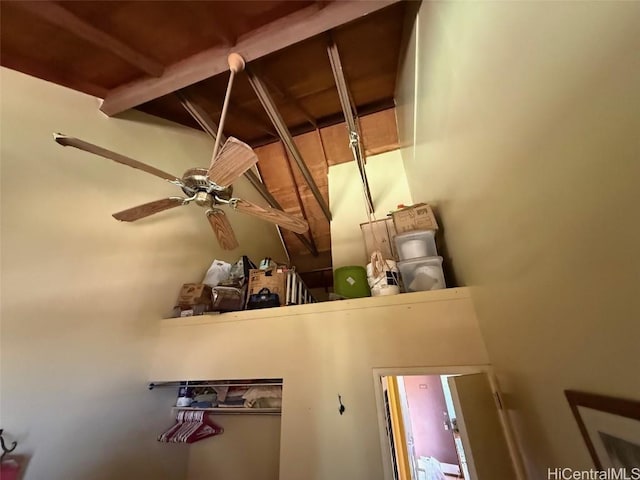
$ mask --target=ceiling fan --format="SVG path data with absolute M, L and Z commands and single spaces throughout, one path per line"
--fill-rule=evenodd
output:
M 180 178 L 144 163 L 82 140 L 58 133 L 54 134 L 54 141 L 63 146 L 70 146 L 140 170 L 168 181 L 181 189 L 185 196 L 176 196 L 150 202 L 113 214 L 114 218 L 121 221 L 132 222 L 160 212 L 194 202 L 198 205 L 206 208 L 206 216 L 222 249 L 229 250 L 238 247 L 238 242 L 224 211 L 219 206 L 228 205 L 233 209 L 276 224 L 297 233 L 305 233 L 309 227 L 307 222 L 300 218 L 280 210 L 269 207 L 264 208 L 242 199 L 233 197 L 232 183 L 251 167 L 257 163 L 258 159 L 251 147 L 233 137 L 228 138 L 218 153 L 219 144 L 234 74 L 244 69 L 244 60 L 239 55 L 233 54 L 228 57 L 231 73 L 211 162 L 209 168 L 190 168 Z

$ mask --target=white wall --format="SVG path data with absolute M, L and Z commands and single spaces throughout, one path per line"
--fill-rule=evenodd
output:
M 154 439 L 170 423 L 168 408 L 176 392 L 146 391 L 150 353 L 159 320 L 168 314 L 183 282 L 200 280 L 212 258 L 236 259 L 243 251 L 256 258 L 263 255 L 284 256 L 274 227 L 239 215 L 230 218 L 243 248 L 225 254 L 219 249 L 201 209 L 190 205 L 130 225 L 114 221 L 110 213 L 141 203 L 177 193 L 173 185 L 134 170 L 53 142 L 52 133 L 58 131 L 79 137 L 178 174 L 195 164 L 207 165 L 213 143 L 203 134 L 142 114 L 128 114 L 119 119 L 108 119 L 99 112 L 97 99 L 2 68 L 1 114 L 2 346 L 1 424 L 9 438 L 19 440 L 17 452 L 31 457 L 25 479 L 46 480 L 136 478 L 181 479 L 186 475 L 186 448 L 158 444 Z M 244 182 L 237 183 L 239 193 L 254 201 L 257 197 Z
M 357 265 L 365 266 L 371 260 L 366 258 L 365 247 L 360 225 L 368 220 L 361 179 L 356 163 L 353 161 L 329 167 L 329 196 L 332 215 L 331 230 L 332 265 L 334 269 L 344 266 Z M 412 201 L 401 155 L 399 149 L 367 158 L 366 171 L 377 219 L 382 219 L 391 211 L 396 209 L 398 204 L 411 205 Z
M 397 98 L 402 116 L 405 169 L 413 195 L 425 191 L 438 210 L 456 273 L 462 284 L 470 285 L 488 352 L 506 390 L 531 479 L 546 478 L 546 467 L 562 466 L 588 468 L 592 464 L 562 391 L 571 388 L 640 400 L 640 384 L 637 379 L 640 302 L 637 292 L 640 275 L 638 205 L 640 198 L 640 55 L 640 2 L 423 2 L 407 57 L 403 60 Z
M 473 365 L 486 364 L 488 359 L 478 327 L 471 299 L 465 289 L 448 289 L 436 291 L 313 304 L 226 314 L 219 317 L 163 320 L 151 376 L 155 380 L 200 379 L 284 378 L 280 452 L 280 480 L 382 480 L 383 474 L 373 377 L 373 368 L 396 367 Z M 249 455 L 239 444 L 234 458 L 232 448 L 226 461 L 244 463 Z M 203 458 L 202 454 L 190 458 L 190 469 L 199 469 Z M 342 396 L 346 410 L 342 417 L 338 412 L 338 395 Z M 181 352 L 181 361 L 175 361 L 175 349 Z M 215 447 L 217 436 L 210 440 L 211 450 Z

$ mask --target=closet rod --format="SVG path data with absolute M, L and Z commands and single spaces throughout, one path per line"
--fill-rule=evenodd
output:
M 191 387 L 195 388 L 204 387 L 210 387 L 239 386 L 243 387 L 262 386 L 283 386 L 283 381 L 275 382 L 268 382 L 246 383 L 190 383 L 187 381 L 185 382 L 173 382 L 153 383 L 149 383 L 148 387 L 150 391 L 151 389 L 158 387 Z

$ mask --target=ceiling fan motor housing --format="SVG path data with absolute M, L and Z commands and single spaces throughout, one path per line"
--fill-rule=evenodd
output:
M 193 168 L 186 171 L 182 177 L 183 189 L 184 193 L 189 196 L 196 195 L 195 202 L 197 205 L 210 207 L 216 203 L 215 198 L 219 198 L 225 200 L 229 200 L 232 196 L 233 189 L 232 186 L 224 187 L 220 186 L 208 179 L 207 175 L 208 170 L 204 168 Z

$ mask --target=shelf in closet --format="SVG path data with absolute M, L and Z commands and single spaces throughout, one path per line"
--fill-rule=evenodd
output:
M 152 382 L 148 384 L 148 389 L 152 390 L 159 387 L 171 387 L 175 388 L 186 387 L 190 387 L 194 388 L 201 387 L 220 387 L 227 386 L 231 387 L 236 386 L 244 387 L 257 386 L 283 386 L 283 378 L 278 378 L 276 379 L 262 379 L 240 380 L 194 380 L 172 381 Z
M 166 387 L 179 389 L 187 387 L 195 389 L 199 388 L 210 389 L 217 387 L 279 387 L 280 393 L 283 386 L 283 378 L 254 378 L 252 379 L 205 380 L 192 380 L 170 381 L 153 382 L 148 385 L 149 390 L 161 387 Z M 202 411 L 218 415 L 281 415 L 281 407 L 259 408 L 244 407 L 240 406 L 234 407 L 196 407 L 174 406 L 170 408 L 175 415 L 180 411 Z
M 244 415 L 281 415 L 281 408 L 245 408 L 241 407 L 237 408 L 230 407 L 226 408 L 214 407 L 209 408 L 187 407 L 173 407 L 172 412 L 183 411 L 205 411 L 210 413 L 221 414 Z

